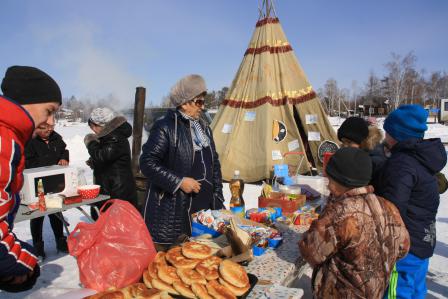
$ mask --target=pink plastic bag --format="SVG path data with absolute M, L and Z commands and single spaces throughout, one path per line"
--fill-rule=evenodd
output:
M 114 199 L 108 201 L 102 206 L 98 220 L 94 223 L 79 223 L 68 238 L 68 244 L 70 255 L 76 257 L 79 269 L 81 283 L 86 287 L 100 291 L 104 291 L 111 287 L 121 288 L 137 282 L 141 279 L 143 272 L 156 255 L 156 251 L 153 242 L 146 225 L 139 212 L 127 201 Z M 109 203 L 113 204 L 103 213 L 105 206 Z

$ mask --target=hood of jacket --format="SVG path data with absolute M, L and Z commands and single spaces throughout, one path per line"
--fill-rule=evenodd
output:
M 443 169 L 446 164 L 447 160 L 447 154 L 445 149 L 440 139 L 441 138 L 434 138 L 432 139 L 410 139 L 397 143 L 392 149 L 392 154 L 400 152 L 404 152 L 407 154 L 412 156 L 424 166 L 433 174 L 439 172 Z
M 109 135 L 112 133 L 115 135 L 119 135 L 125 138 L 129 138 L 132 134 L 132 127 L 127 121 L 125 117 L 121 116 L 118 116 L 114 118 L 104 126 L 103 130 L 97 135 L 98 139 Z

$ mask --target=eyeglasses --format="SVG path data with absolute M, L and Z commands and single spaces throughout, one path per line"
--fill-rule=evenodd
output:
M 43 130 L 50 130 L 54 129 L 55 125 L 50 125 L 45 124 L 38 126 L 38 129 Z
M 191 101 L 198 107 L 200 107 L 204 106 L 205 102 L 205 99 L 203 98 L 196 98 Z

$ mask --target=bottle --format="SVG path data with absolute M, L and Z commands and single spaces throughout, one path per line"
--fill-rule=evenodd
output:
M 240 174 L 239 170 L 235 170 L 233 179 L 231 180 L 229 185 L 230 187 L 231 192 L 230 209 L 232 213 L 241 217 L 244 218 L 245 214 L 245 203 L 242 195 L 244 190 L 244 181 L 240 178 Z
M 45 197 L 43 185 L 42 179 L 39 179 L 37 187 L 38 199 L 39 212 L 40 211 L 46 211 Z

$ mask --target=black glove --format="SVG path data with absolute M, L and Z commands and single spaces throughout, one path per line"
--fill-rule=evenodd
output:
M 35 269 L 34 267 L 33 273 L 26 281 L 20 284 L 12 284 L 7 282 L 9 281 L 1 282 L 0 285 L 0 290 L 13 293 L 21 292 L 29 290 L 35 285 L 37 279 L 40 275 L 40 268 L 38 264 L 36 264 Z M 15 278 L 13 277 L 12 276 L 11 280 Z

